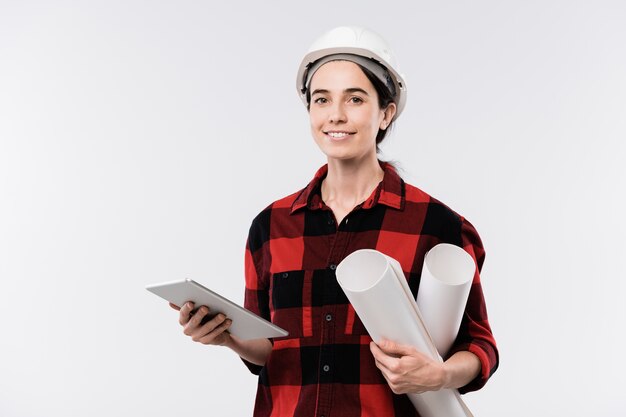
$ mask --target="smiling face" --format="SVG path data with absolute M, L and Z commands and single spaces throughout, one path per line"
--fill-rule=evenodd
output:
M 350 160 L 372 157 L 376 158 L 376 136 L 379 129 L 386 129 L 395 112 L 395 104 L 391 104 L 385 110 L 379 107 L 378 95 L 374 87 L 358 65 L 349 61 L 331 61 L 320 67 L 313 76 L 310 83 L 311 99 L 309 111 L 311 128 L 314 139 L 324 154 L 330 159 Z

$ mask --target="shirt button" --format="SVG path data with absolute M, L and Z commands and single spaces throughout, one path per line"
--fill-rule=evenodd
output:
M 326 372 L 328 372 L 330 369 L 329 365 L 324 365 L 323 367 L 323 371 Z
M 329 224 L 327 225 L 332 225 L 334 224 L 334 220 L 331 218 L 330 218 L 327 223 Z
M 332 316 L 331 314 L 327 314 L 325 317 L 325 320 L 329 322 L 332 320 Z
M 329 266 L 331 270 L 335 270 L 337 266 L 334 264 L 332 264 Z
M 287 274 L 286 272 L 282 274 L 283 279 L 284 278 L 287 278 L 288 276 L 288 272 Z

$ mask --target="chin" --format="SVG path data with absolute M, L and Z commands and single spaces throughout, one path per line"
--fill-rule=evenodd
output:
M 346 149 L 341 149 L 333 148 L 326 146 L 319 146 L 320 150 L 325 154 L 327 158 L 340 159 L 349 159 L 354 157 L 354 153 Z
M 355 152 L 343 152 L 331 151 L 329 152 L 322 150 L 326 156 L 328 160 L 332 160 L 345 161 L 360 159 L 364 156 L 364 154 Z
M 356 144 L 348 144 L 328 143 L 323 140 L 321 141 L 317 140 L 316 142 L 319 148 L 328 159 L 343 160 L 350 160 L 363 158 L 370 150 L 362 147 L 350 146 Z M 375 153 L 375 146 L 373 146 L 371 150 Z

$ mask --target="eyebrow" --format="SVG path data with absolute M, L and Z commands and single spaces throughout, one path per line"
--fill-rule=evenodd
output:
M 351 87 L 353 88 L 348 88 L 344 90 L 344 93 L 361 93 L 367 96 L 369 96 L 369 95 L 364 89 L 356 87 Z M 328 94 L 329 92 L 328 90 L 324 89 L 315 89 L 311 94 L 311 95 L 320 94 Z

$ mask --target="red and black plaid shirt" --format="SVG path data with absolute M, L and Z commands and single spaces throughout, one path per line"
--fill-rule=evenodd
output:
M 407 396 L 393 394 L 377 367 L 369 348 L 370 337 L 336 281 L 335 267 L 349 254 L 359 249 L 370 248 L 387 254 L 400 262 L 414 296 L 417 292 L 424 258 L 427 251 L 438 243 L 451 243 L 464 248 L 475 260 L 480 271 L 485 255 L 480 238 L 471 224 L 446 206 L 415 187 L 405 183 L 388 163 L 380 163 L 384 170 L 384 178 L 368 199 L 360 204 L 337 225 L 332 212 L 321 199 L 320 185 L 327 172 L 327 165 L 321 167 L 306 188 L 271 204 L 254 219 L 251 226 L 245 253 L 245 307 L 290 332 L 288 337 L 274 339 L 272 352 L 265 366 L 261 367 L 244 361 L 253 373 L 260 375 L 254 415 L 259 417 L 326 416 L 356 417 L 371 416 L 419 416 Z M 463 393 L 481 388 L 498 366 L 498 353 L 488 320 L 478 271 L 475 276 L 459 334 L 450 354 L 464 349 L 474 353 L 482 362 L 482 370 L 475 380 L 459 390 Z

